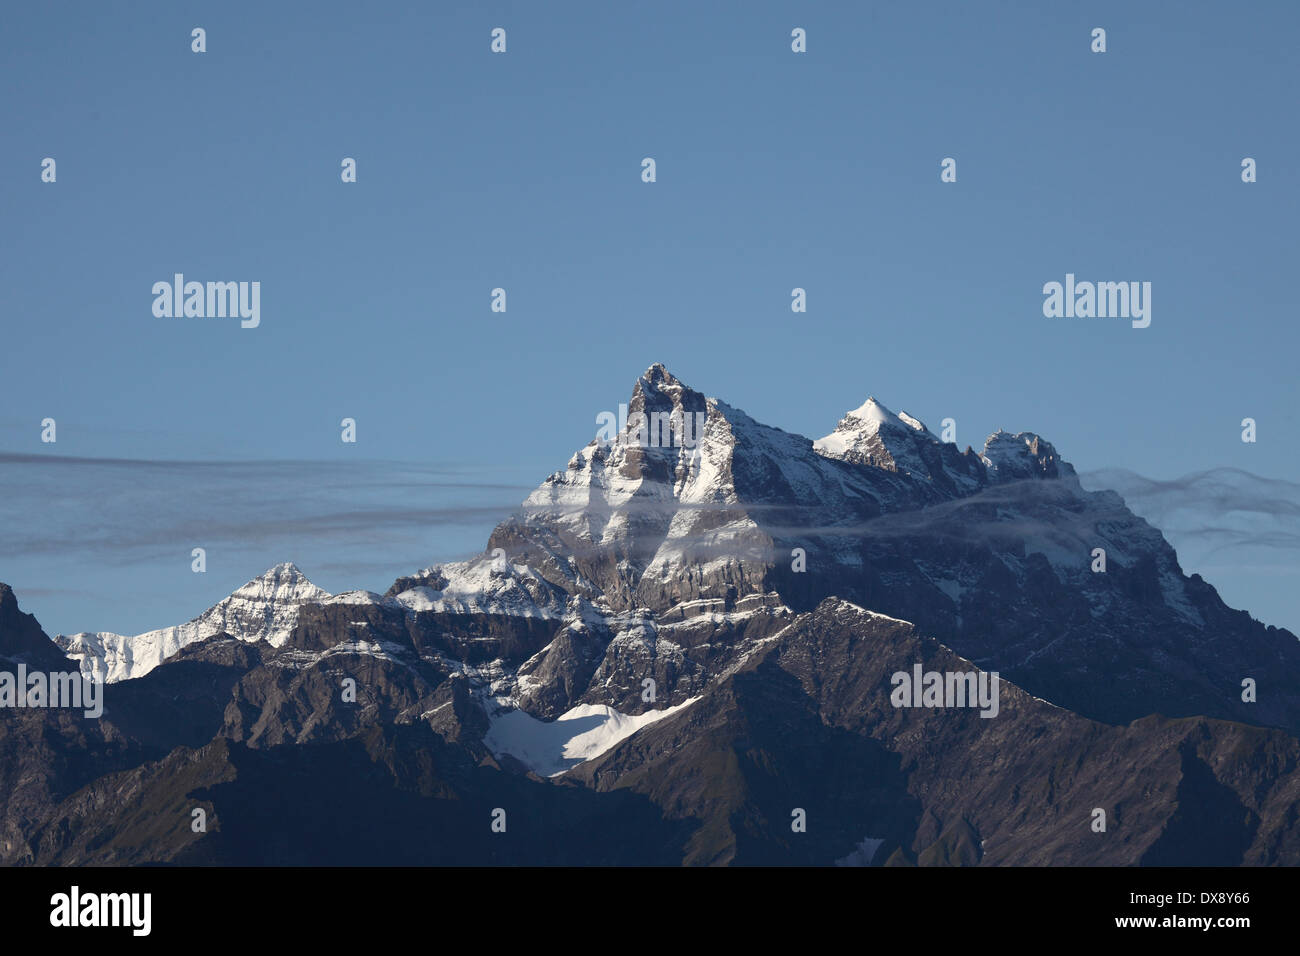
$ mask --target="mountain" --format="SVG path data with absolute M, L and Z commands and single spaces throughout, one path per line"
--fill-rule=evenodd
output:
M 911 626 L 833 598 L 803 615 L 693 708 L 654 724 L 569 774 L 597 790 L 644 794 L 669 818 L 702 819 L 684 853 L 685 864 L 816 864 L 845 859 L 856 846 L 874 847 L 868 858 L 887 865 L 1216 865 L 1293 863 L 1300 858 L 1300 830 L 1294 819 L 1300 794 L 1300 742 L 1284 732 L 1201 718 L 1168 719 L 1155 714 L 1121 727 L 1088 720 L 1004 683 L 997 718 L 983 719 L 976 710 L 894 709 L 885 693 L 892 673 L 920 666 L 940 672 L 968 672 L 973 666 Z M 804 808 L 809 822 L 806 834 L 791 833 L 790 813 Z M 1091 829 L 1097 808 L 1108 814 L 1104 834 Z
M 988 479 L 988 471 L 998 471 L 990 459 L 973 457 L 969 450 L 961 455 L 954 444 L 940 442 L 922 422 L 903 411 L 897 415 L 871 397 L 860 407 L 846 414 L 833 432 L 813 443 L 814 450 L 825 457 L 873 467 L 906 475 L 942 489 L 947 495 L 978 490 Z
M 1177 717 L 1201 714 L 1300 731 L 1300 646 L 1293 635 L 1230 609 L 1201 577 L 1184 575 L 1171 545 L 1112 492 L 1087 492 L 1051 444 L 1032 432 L 992 434 L 979 454 L 937 441 L 920 422 L 869 400 L 817 443 L 758 423 L 739 411 L 690 389 L 655 365 L 635 385 L 629 413 L 707 415 L 703 437 L 696 447 L 641 447 L 626 434 L 614 443 L 592 442 L 528 498 L 523 513 L 498 527 L 489 542 L 567 592 L 619 613 L 644 607 L 655 620 L 690 611 L 698 600 L 726 607 L 742 598 L 775 595 L 792 610 L 810 610 L 832 595 L 913 623 L 982 667 L 998 670 L 1033 694 L 1103 722 L 1126 722 L 1156 711 Z M 1241 701 L 1243 678 L 1268 686 L 1256 704 Z M 1093 572 L 1095 548 L 1105 551 L 1106 571 Z
M 994 432 L 979 452 L 943 442 L 916 418 L 869 399 L 816 441 L 775 429 L 692 389 L 655 364 L 635 382 L 623 431 L 584 446 L 492 532 L 483 556 L 415 571 L 386 591 L 326 594 L 289 563 L 271 569 L 187 624 L 133 637 L 83 633 L 51 642 L 0 585 L 0 652 L 108 681 L 99 722 L 57 710 L 0 712 L 0 756 L 14 759 L 13 781 L 28 781 L 0 806 L 6 863 L 626 863 L 867 865 L 1271 864 L 1300 862 L 1300 648 L 1294 635 L 1226 607 L 1208 582 L 1183 574 L 1172 547 L 1113 492 L 1087 492 L 1051 444 L 1033 432 Z M 995 714 L 961 706 L 897 707 L 893 677 L 916 669 L 1000 680 Z M 496 840 L 490 822 L 501 809 L 516 840 Z M 194 833 L 189 811 L 202 806 L 211 827 Z M 1243 679 L 1258 682 L 1258 702 L 1243 701 Z
M 331 597 L 328 593 L 314 586 L 294 564 L 284 562 L 252 580 L 190 622 L 129 637 L 106 632 L 80 633 L 70 636 L 56 635 L 55 642 L 67 656 L 79 662 L 86 677 L 107 682 L 141 677 L 191 644 L 222 634 L 232 634 L 247 642 L 265 641 L 277 648 L 286 642 L 297 623 L 300 608 L 305 604 L 321 602 Z
M 7 585 L 0 582 L 0 661 L 9 666 L 25 663 L 32 667 L 48 671 L 57 670 L 66 663 L 64 655 L 52 644 L 33 615 L 22 613 L 13 590 Z

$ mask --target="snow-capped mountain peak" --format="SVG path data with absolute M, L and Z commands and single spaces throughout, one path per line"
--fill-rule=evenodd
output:
M 878 426 L 885 423 L 897 421 L 898 417 L 882 403 L 873 396 L 869 396 L 867 400 L 860 406 L 847 414 L 845 418 L 856 419 L 862 422 Z
M 1000 429 L 987 439 L 980 458 L 990 473 L 990 478 L 1002 481 L 1032 478 L 1062 478 L 1075 476 L 1074 468 L 1060 458 L 1053 445 L 1032 432 L 1010 433 Z
M 78 661 L 85 677 L 106 682 L 113 682 L 142 676 L 189 645 L 223 633 L 249 643 L 264 640 L 277 648 L 287 642 L 298 621 L 299 610 L 305 604 L 328 600 L 332 595 L 312 584 L 297 565 L 282 562 L 251 580 L 196 618 L 182 625 L 164 628 L 133 636 L 125 636 L 107 632 L 83 632 L 69 636 L 57 635 L 54 640 L 68 657 Z
M 932 477 L 932 467 L 926 458 L 934 458 L 941 443 L 920 420 L 906 413 L 896 414 L 875 398 L 870 396 L 864 404 L 846 414 L 834 431 L 813 443 L 814 449 L 822 456 L 899 472 L 924 480 Z
M 233 592 L 230 598 L 283 604 L 325 600 L 330 597 L 329 593 L 314 585 L 298 567 L 290 561 L 276 565 Z

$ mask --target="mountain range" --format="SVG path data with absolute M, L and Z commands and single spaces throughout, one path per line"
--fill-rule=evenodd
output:
M 1031 432 L 994 432 L 979 451 L 942 441 L 917 418 L 869 399 L 816 441 L 762 424 L 653 365 L 634 383 L 627 426 L 612 440 L 593 439 L 494 529 L 481 556 L 410 573 L 384 592 L 324 592 L 290 562 L 273 567 L 188 623 L 131 637 L 102 632 L 49 637 L 0 584 L 0 666 L 75 670 L 106 685 L 101 719 L 62 709 L 12 709 L 0 716 L 0 862 L 16 864 L 386 864 L 1221 865 L 1300 864 L 1300 648 L 1295 635 L 1226 606 L 1209 582 L 1184 574 L 1172 546 L 1111 491 L 1088 492 L 1050 442 Z M 1000 704 L 992 718 L 969 706 L 898 707 L 897 674 L 997 674 Z M 687 419 L 704 423 L 688 441 L 645 441 L 645 426 Z

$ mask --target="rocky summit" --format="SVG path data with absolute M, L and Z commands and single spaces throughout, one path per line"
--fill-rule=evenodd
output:
M 49 706 L 0 707 L 0 856 L 6 864 L 765 865 L 1296 865 L 1300 859 L 1300 648 L 1296 636 L 1226 606 L 1209 582 L 1183 573 L 1172 546 L 1111 491 L 1087 492 L 1052 443 L 1032 432 L 994 432 L 979 451 L 945 442 L 915 417 L 869 398 L 816 441 L 765 425 L 652 365 L 634 384 L 624 422 L 578 451 L 493 531 L 481 556 L 409 573 L 384 592 L 325 593 L 293 564 L 276 565 L 187 623 L 135 636 L 91 632 L 49 639 L 0 584 L 0 670 L 65 671 L 104 684 L 102 716 Z

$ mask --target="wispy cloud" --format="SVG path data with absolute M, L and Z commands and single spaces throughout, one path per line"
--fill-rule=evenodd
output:
M 261 548 L 282 543 L 287 554 L 333 545 L 365 549 L 398 545 L 425 537 L 431 529 L 492 524 L 516 506 L 532 487 L 444 466 L 385 461 L 198 461 L 118 459 L 0 453 L 0 555 L 35 557 L 76 556 L 125 563 L 148 562 L 195 546 Z
M 443 527 L 489 526 L 515 512 L 533 486 L 449 466 L 391 461 L 225 461 L 120 459 L 0 452 L 0 554 L 53 557 L 69 554 L 135 564 L 174 555 L 179 547 L 233 545 L 258 549 L 284 543 L 286 552 L 342 545 L 367 549 L 397 547 Z M 1062 489 L 1053 483 L 1023 482 L 994 486 L 971 498 L 939 503 L 925 509 L 830 525 L 809 520 L 818 510 L 795 505 L 743 507 L 719 502 L 684 506 L 670 497 L 640 496 L 614 510 L 595 501 L 576 507 L 597 522 L 617 511 L 642 522 L 666 521 L 682 507 L 716 513 L 719 521 L 742 510 L 774 535 L 882 538 L 920 535 L 965 540 L 1046 535 L 1089 538 L 1098 516 L 1071 513 Z M 1202 558 L 1223 550 L 1258 548 L 1300 552 L 1300 483 L 1225 467 L 1169 479 L 1152 478 L 1114 467 L 1079 476 L 1085 488 L 1116 490 L 1133 511 L 1167 534 L 1179 548 L 1193 548 Z M 355 568 L 368 562 L 341 561 L 339 567 Z
M 1300 563 L 1300 483 L 1257 475 L 1238 468 L 1216 468 L 1169 479 L 1151 478 L 1126 469 L 1105 469 L 1079 476 L 1088 488 L 1106 487 L 1119 493 L 1132 510 L 1166 533 L 1180 547 L 1196 550 L 1202 557 L 1233 549 L 1260 549 L 1296 552 L 1288 557 L 1288 564 Z

